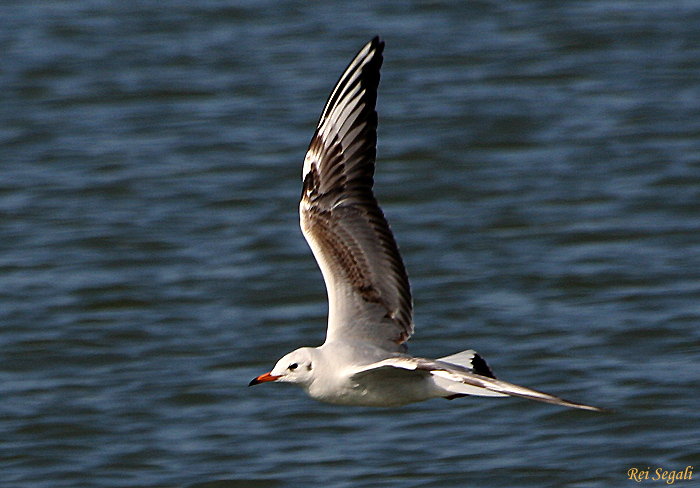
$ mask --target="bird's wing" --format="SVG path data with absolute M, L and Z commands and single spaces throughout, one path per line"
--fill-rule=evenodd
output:
M 324 108 L 304 161 L 303 174 L 303 188 L 300 205 L 300 222 L 302 231 L 312 250 L 325 280 L 329 303 L 328 328 L 326 342 L 339 341 L 367 342 L 390 351 L 406 349 L 402 345 L 413 333 L 412 300 L 408 278 L 394 237 L 372 191 L 377 137 L 377 115 L 375 109 L 384 43 L 377 37 L 363 47 L 339 79 Z
M 492 377 L 484 376 L 473 371 L 455 364 L 414 357 L 393 357 L 363 367 L 351 376 L 352 381 L 375 381 L 372 376 L 398 375 L 398 370 L 405 370 L 414 374 L 418 372 L 425 372 L 431 375 L 436 385 L 445 391 L 444 398 L 452 398 L 465 395 L 482 396 L 515 396 L 561 406 L 593 411 L 607 411 L 601 408 L 573 402 L 542 392 L 503 381 Z

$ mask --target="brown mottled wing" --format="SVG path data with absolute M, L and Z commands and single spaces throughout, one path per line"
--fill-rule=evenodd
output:
M 300 204 L 300 219 L 301 227 L 323 274 L 329 299 L 329 316 L 326 342 L 339 341 L 367 342 L 391 351 L 405 350 L 403 344 L 413 333 L 412 302 L 408 278 L 393 235 L 372 191 L 376 146 L 377 115 L 375 108 L 384 44 L 379 38 L 375 38 L 362 49 L 344 72 L 327 101 L 304 161 L 302 198 Z

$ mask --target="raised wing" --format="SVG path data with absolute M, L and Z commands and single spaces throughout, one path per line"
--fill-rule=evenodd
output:
M 311 248 L 325 279 L 329 302 L 328 328 L 326 342 L 339 340 L 367 342 L 391 351 L 405 350 L 403 344 L 413 333 L 412 300 L 408 278 L 393 235 L 372 191 L 376 146 L 377 115 L 375 108 L 384 43 L 376 37 L 359 52 L 338 81 L 325 106 L 305 158 L 303 172 L 303 190 L 300 205 L 301 229 Z

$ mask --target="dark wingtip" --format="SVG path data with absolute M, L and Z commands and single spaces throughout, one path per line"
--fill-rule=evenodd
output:
M 496 377 L 486 362 L 479 354 L 475 352 L 472 361 L 472 370 L 476 373 L 491 378 L 496 379 Z

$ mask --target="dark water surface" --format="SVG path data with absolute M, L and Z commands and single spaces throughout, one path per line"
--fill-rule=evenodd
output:
M 693 1 L 383 1 L 373 2 L 267 1 L 10 1 L 0 3 L 0 353 L 0 485 L 11 487 L 436 487 L 629 487 L 628 469 L 652 469 L 645 487 L 667 484 L 652 480 L 656 470 L 698 470 L 675 486 L 693 486 L 700 473 L 700 3 Z M 303 156 L 327 94 L 353 54 L 376 33 L 387 42 L 378 106 L 380 116 L 377 191 L 404 255 L 415 294 L 417 332 L 411 344 L 413 354 L 435 357 L 474 347 L 502 378 L 587 403 L 616 408 L 614 415 L 575 411 L 515 399 L 436 400 L 399 409 L 366 409 L 317 404 L 296 389 L 276 384 L 247 389 L 247 382 L 295 347 L 322 343 L 326 309 L 324 284 L 298 228 L 297 205 Z

